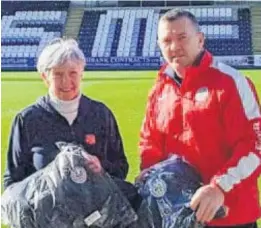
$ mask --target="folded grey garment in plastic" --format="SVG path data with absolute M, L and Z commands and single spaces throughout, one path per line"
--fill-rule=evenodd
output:
M 73 144 L 64 143 L 62 149 L 53 162 L 44 168 L 38 171 L 22 181 L 13 184 L 6 189 L 2 196 L 2 200 L 1 204 L 2 210 L 2 219 L 4 223 L 13 227 L 18 228 L 75 228 L 98 227 L 107 228 L 116 227 L 126 227 L 133 222 L 137 220 L 137 216 L 128 201 L 108 174 L 95 174 L 87 166 L 82 153 L 86 153 L 82 148 Z
M 137 182 L 136 184 L 143 199 L 142 205 L 137 213 L 139 218 L 137 222 L 133 223 L 137 226 L 135 227 L 146 228 L 202 228 L 205 227 L 196 221 L 195 211 L 192 210 L 189 205 L 191 198 L 198 188 L 202 186 L 200 176 L 193 167 L 181 158 L 173 155 L 172 157 L 151 167 L 147 173 L 145 178 Z M 215 216 L 216 218 L 224 216 L 224 209 L 222 207 Z

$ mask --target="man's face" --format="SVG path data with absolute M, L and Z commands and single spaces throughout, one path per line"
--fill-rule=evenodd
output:
M 193 24 L 187 17 L 182 17 L 178 19 L 171 22 L 165 21 L 160 21 L 158 31 L 158 43 L 164 58 L 171 66 L 174 69 L 187 67 L 192 65 L 198 55 L 202 49 L 204 44 L 204 35 L 196 30 Z
M 76 98 L 80 91 L 80 84 L 84 68 L 83 63 L 77 62 L 68 61 L 63 64 L 55 67 L 54 67 L 46 73 L 43 73 L 42 76 L 43 79 L 49 88 L 51 90 L 52 94 L 61 100 L 67 101 Z

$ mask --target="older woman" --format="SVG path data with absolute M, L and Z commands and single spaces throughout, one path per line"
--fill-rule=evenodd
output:
M 83 76 L 85 61 L 84 54 L 79 48 L 77 42 L 71 39 L 67 40 L 60 39 L 54 41 L 45 48 L 39 57 L 37 68 L 49 90 L 47 95 L 40 98 L 35 103 L 24 109 L 16 115 L 13 123 L 9 142 L 6 171 L 4 175 L 4 184 L 5 188 L 14 183 L 22 180 L 51 162 L 59 152 L 57 145 L 58 141 L 72 142 L 82 145 L 86 151 L 92 155 L 90 160 L 88 158 L 89 165 L 95 172 L 99 172 L 104 169 L 111 175 L 120 179 L 125 179 L 128 171 L 128 164 L 124 152 L 121 138 L 116 121 L 112 113 L 103 103 L 92 100 L 81 93 L 80 88 L 81 80 Z

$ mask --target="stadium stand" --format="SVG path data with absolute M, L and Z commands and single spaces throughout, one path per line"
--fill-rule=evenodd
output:
M 152 56 L 160 56 L 160 52 L 156 44 L 157 28 L 159 17 L 167 11 L 167 9 L 163 10 L 157 9 L 118 9 L 120 10 L 85 11 L 83 20 L 79 37 L 80 44 L 84 52 L 87 57 L 132 56 Z M 251 29 L 250 12 L 248 8 L 240 8 L 224 7 L 220 8 L 210 7 L 198 7 L 186 8 L 198 17 L 202 31 L 206 34 L 207 40 L 207 47 L 216 55 L 252 55 L 251 42 Z M 96 36 L 91 36 L 89 40 L 85 38 L 96 32 Z
M 66 20 L 67 12 L 69 5 L 69 1 L 65 2 L 50 1 L 47 5 L 46 2 L 36 1 L 14 1 L 3 1 L 1 16 L 2 18 L 2 25 L 1 29 L 2 35 L 1 39 L 2 51 L 2 57 L 10 58 L 37 57 L 44 46 L 51 40 L 56 37 L 61 37 Z
M 243 59 L 250 59 L 253 63 L 253 46 L 258 48 L 260 45 L 252 44 L 252 25 L 253 15 L 251 15 L 251 7 L 247 4 L 214 4 L 214 1 L 167 1 L 167 6 L 161 3 L 165 1 L 115 1 L 118 7 L 102 7 L 102 4 L 90 7 L 83 5 L 85 8 L 84 14 L 80 16 L 78 39 L 80 46 L 83 50 L 91 69 L 107 69 L 113 61 L 117 70 L 116 62 L 120 68 L 128 65 L 135 69 L 149 69 L 158 68 L 162 60 L 161 54 L 157 42 L 157 27 L 160 16 L 175 5 L 183 8 L 193 13 L 197 18 L 200 24 L 201 30 L 206 34 L 206 47 L 216 56 L 237 56 L 248 56 Z M 37 57 L 43 47 L 53 38 L 63 36 L 69 13 L 74 11 L 69 9 L 74 7 L 71 1 L 3 1 L 1 14 L 2 20 L 2 37 L 1 41 L 2 47 L 2 70 L 5 66 L 26 65 L 27 57 L 30 64 L 35 63 Z M 105 68 L 100 68 L 101 64 Z M 260 10 L 261 16 L 261 5 Z

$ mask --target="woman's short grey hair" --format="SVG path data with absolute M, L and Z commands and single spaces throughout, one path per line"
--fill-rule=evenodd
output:
M 82 51 L 79 47 L 77 42 L 73 39 L 67 39 L 57 38 L 59 39 L 55 39 L 48 44 L 43 50 L 40 55 L 38 59 L 37 68 L 38 72 L 42 73 L 47 72 L 54 67 L 61 65 L 68 61 L 79 62 L 83 64 L 84 67 L 86 62 L 84 55 Z

